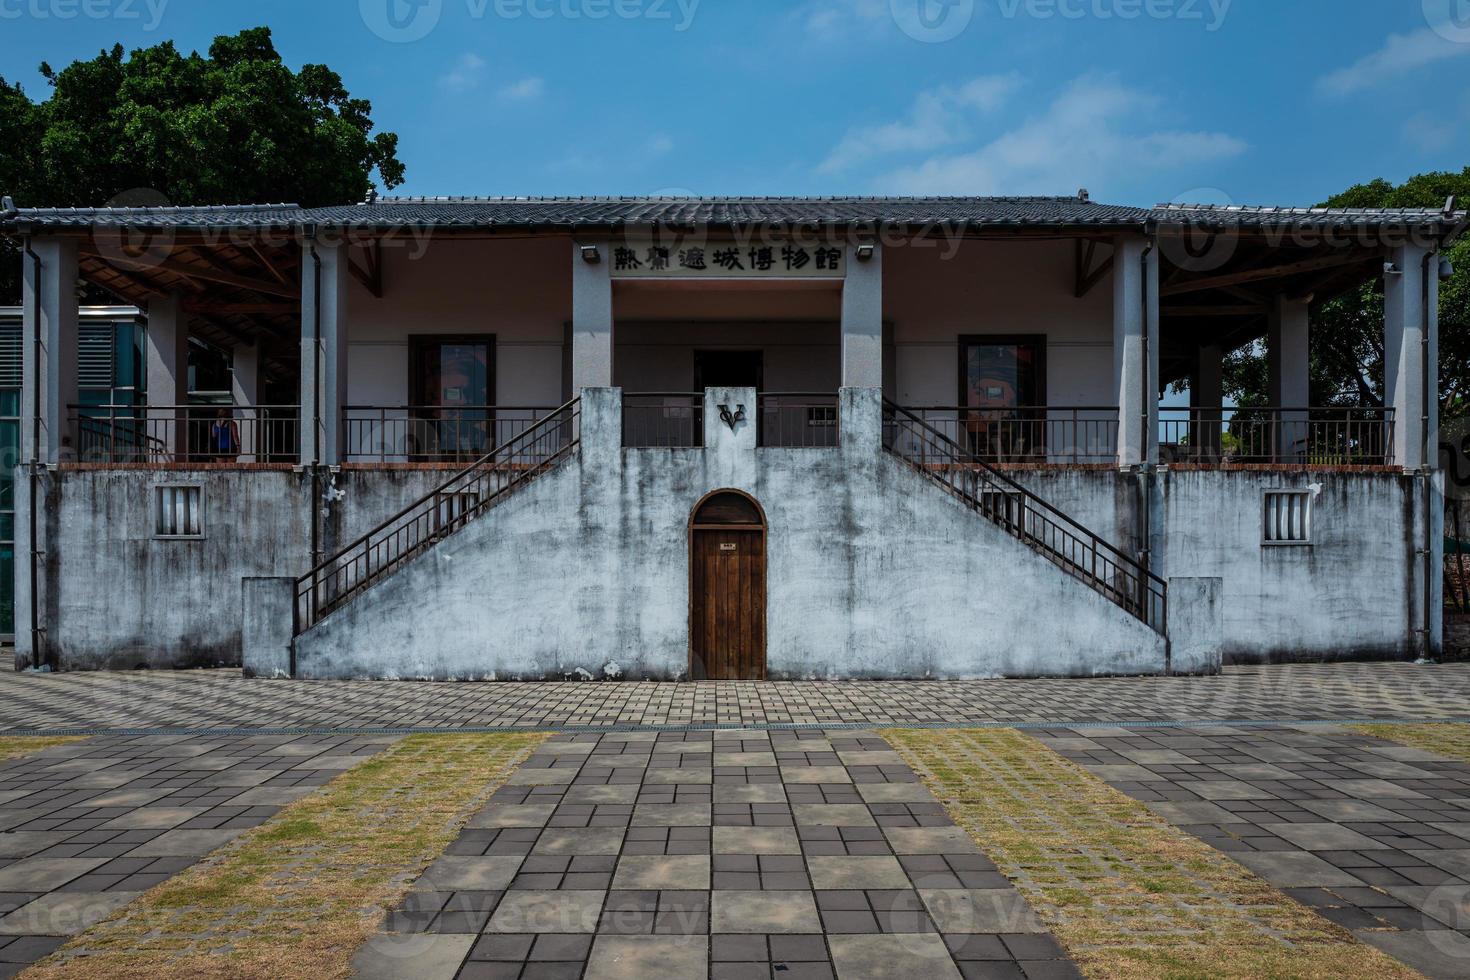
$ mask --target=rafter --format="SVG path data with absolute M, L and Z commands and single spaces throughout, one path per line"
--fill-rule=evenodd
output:
M 128 267 L 143 270 L 157 270 L 193 280 L 199 280 L 251 290 L 259 293 L 293 299 L 297 298 L 296 292 L 285 288 L 276 283 L 243 275 L 212 266 L 204 267 L 182 263 L 172 258 L 160 260 L 132 257 L 122 253 L 106 256 L 90 251 L 83 254 L 111 264 L 121 264 Z
M 1245 283 L 1362 263 L 1366 260 L 1361 254 L 1347 255 L 1335 254 L 1300 261 L 1205 277 L 1174 284 L 1160 290 L 1160 296 L 1172 296 L 1212 289 L 1220 289 Z

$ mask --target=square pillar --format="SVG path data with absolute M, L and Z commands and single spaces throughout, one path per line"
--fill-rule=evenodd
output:
M 1438 270 L 1426 276 L 1425 261 L 1428 249 L 1421 245 L 1405 245 L 1393 249 L 1390 260 L 1397 272 L 1385 274 L 1385 319 L 1384 323 L 1385 405 L 1393 410 L 1393 445 L 1395 461 L 1406 469 L 1414 470 L 1435 465 L 1435 458 L 1424 453 L 1427 432 L 1437 430 L 1437 377 L 1430 369 L 1430 360 L 1437 352 L 1437 325 L 1430 315 L 1437 310 Z
M 1190 387 L 1192 415 L 1189 438 L 1200 459 L 1210 461 L 1217 460 L 1221 455 L 1223 423 L 1223 350 L 1218 344 L 1199 347 Z
M 841 387 L 866 387 L 882 389 L 884 383 L 883 340 L 882 247 L 874 243 L 871 256 L 865 260 L 858 259 L 858 245 L 847 245 L 846 270 L 841 302 Z
M 301 460 L 303 464 L 336 465 L 341 462 L 340 448 L 342 408 L 346 394 L 346 289 L 349 272 L 347 251 L 342 245 L 326 245 L 310 240 L 304 247 L 302 280 L 301 435 Z
M 571 252 L 572 271 L 571 384 L 573 393 L 588 388 L 609 388 L 613 382 L 613 338 L 614 320 L 611 269 L 611 243 L 605 240 L 589 241 L 573 241 Z M 596 247 L 597 261 L 589 261 L 583 246 Z
M 1305 461 L 1308 452 L 1310 392 L 1309 319 L 1309 302 L 1277 295 L 1272 302 L 1268 318 L 1268 377 L 1270 406 L 1281 410 L 1275 428 L 1274 450 L 1279 461 Z
M 580 407 L 579 452 L 583 468 L 607 471 L 619 468 L 622 455 L 623 439 L 623 389 L 608 387 L 594 387 L 579 389 Z
M 232 352 L 232 400 L 238 410 L 234 414 L 240 428 L 241 462 L 256 462 L 258 453 L 267 456 L 281 447 L 271 445 L 273 436 L 279 436 L 274 427 L 279 423 L 267 422 L 258 406 L 259 402 L 258 394 L 260 347 L 258 341 L 254 346 L 237 345 Z
M 34 240 L 32 250 L 40 260 L 40 269 L 30 255 L 22 254 L 23 274 L 23 365 L 21 445 L 23 460 L 36 459 L 47 466 L 58 462 L 65 456 L 75 456 L 78 448 L 68 419 L 71 405 L 77 403 L 78 267 L 78 244 L 75 239 L 49 238 Z M 40 438 L 36 440 L 30 418 L 39 400 Z
M 1115 238 L 1113 274 L 1114 293 L 1113 334 L 1114 387 L 1119 412 L 1117 446 L 1117 461 L 1120 468 L 1129 468 L 1141 465 L 1149 458 L 1145 421 L 1150 357 L 1145 357 L 1147 306 L 1145 301 L 1146 277 L 1143 259 L 1144 238 L 1131 236 Z M 1156 409 L 1157 397 L 1147 399 Z
M 188 404 L 188 332 L 187 321 L 179 294 L 173 293 L 166 297 L 149 301 L 146 326 L 146 375 L 148 414 L 147 434 L 165 454 L 179 460 L 189 452 L 187 416 L 179 407 Z

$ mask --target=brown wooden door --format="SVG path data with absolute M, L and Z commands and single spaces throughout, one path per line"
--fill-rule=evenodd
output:
M 763 529 L 757 528 L 696 528 L 691 533 L 691 673 L 695 679 L 734 680 L 761 680 L 765 675 L 766 576 Z

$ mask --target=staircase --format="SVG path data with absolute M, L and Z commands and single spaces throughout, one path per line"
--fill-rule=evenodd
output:
M 296 632 L 297 636 L 405 563 L 462 528 L 522 486 L 559 464 L 576 450 L 580 440 L 580 399 L 574 399 L 491 451 L 338 552 L 330 556 L 296 581 Z
M 1138 562 L 1028 490 L 909 411 L 885 399 L 883 441 L 884 447 L 977 513 L 1016 538 L 1159 633 L 1167 635 L 1167 583 Z

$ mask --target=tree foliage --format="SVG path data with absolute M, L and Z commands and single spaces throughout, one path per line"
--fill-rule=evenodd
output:
M 43 63 L 39 71 L 51 88 L 49 98 L 34 103 L 20 85 L 0 78 L 0 190 L 24 206 L 90 206 L 167 203 L 185 205 L 288 202 L 309 206 L 360 201 L 372 190 L 374 174 L 389 189 L 403 183 L 404 167 L 397 157 L 397 135 L 373 132 L 370 101 L 350 97 L 339 75 L 323 65 L 307 64 L 296 72 L 282 62 L 267 27 L 216 38 L 206 55 L 181 53 L 171 41 L 125 54 L 120 45 L 57 71 Z M 5 261 L 7 291 L 14 299 L 14 261 Z
M 1325 405 L 1382 405 L 1384 367 L 1383 336 L 1384 300 L 1381 277 L 1329 302 L 1313 315 L 1311 344 L 1310 387 L 1313 403 Z M 1449 419 L 1470 416 L 1470 239 L 1462 238 L 1446 248 L 1443 254 L 1454 266 L 1453 278 L 1440 283 L 1440 389 L 1442 417 Z M 1470 204 L 1470 170 L 1420 174 L 1397 186 L 1382 179 L 1355 186 L 1327 200 L 1323 206 L 1374 208 L 1422 207 L 1441 208 L 1449 196 L 1456 196 L 1459 209 Z M 1226 359 L 1226 392 L 1241 404 L 1266 404 L 1267 378 L 1264 347 L 1258 344 L 1239 349 Z

